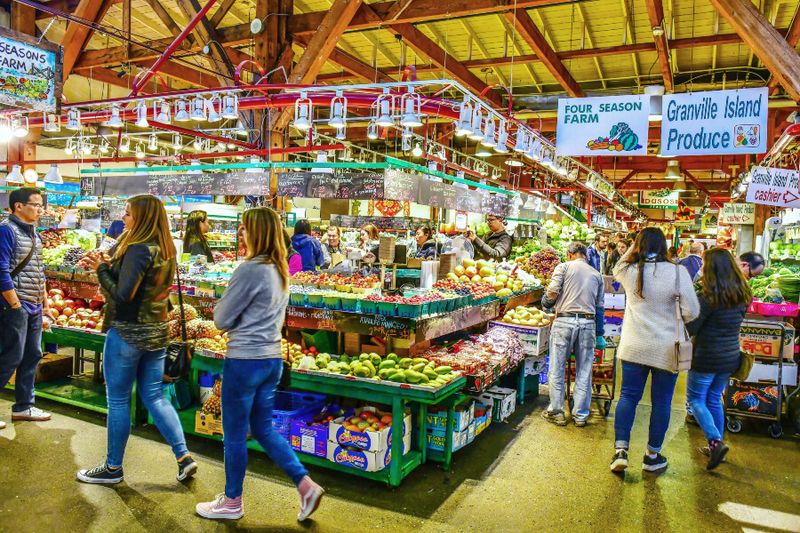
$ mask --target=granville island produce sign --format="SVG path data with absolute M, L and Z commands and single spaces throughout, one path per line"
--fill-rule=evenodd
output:
M 661 155 L 669 156 L 723 154 L 758 154 L 766 152 L 766 129 L 768 110 L 768 88 L 755 88 L 724 91 L 714 91 L 665 95 L 662 103 L 663 115 L 661 129 Z

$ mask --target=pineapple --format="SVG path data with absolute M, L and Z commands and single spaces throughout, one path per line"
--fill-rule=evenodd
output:
M 188 322 L 197 318 L 198 318 L 199 314 L 197 310 L 193 306 L 188 304 L 184 304 L 183 307 L 185 319 Z M 176 306 L 168 313 L 168 320 L 171 321 L 176 320 L 180 320 L 180 310 L 178 306 Z

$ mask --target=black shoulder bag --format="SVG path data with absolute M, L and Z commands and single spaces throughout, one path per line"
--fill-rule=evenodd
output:
M 164 375 L 164 382 L 173 382 L 188 376 L 191 362 L 191 354 L 187 340 L 186 325 L 183 303 L 179 267 L 176 261 L 176 277 L 178 293 L 178 302 L 180 313 L 181 342 L 171 342 L 167 348 Z

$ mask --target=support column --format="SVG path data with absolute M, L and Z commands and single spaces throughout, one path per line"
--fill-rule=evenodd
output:
M 14 137 L 7 144 L 6 161 L 30 161 L 22 166 L 23 171 L 28 168 L 35 168 L 36 150 L 36 143 L 41 135 L 41 129 L 37 128 L 29 132 L 28 136 L 22 139 Z M 32 36 L 36 36 L 36 9 L 17 2 L 11 2 L 11 29 L 17 32 Z M 6 163 L 6 168 L 10 173 L 12 165 Z

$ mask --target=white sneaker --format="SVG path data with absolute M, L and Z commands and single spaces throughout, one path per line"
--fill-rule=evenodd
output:
M 298 491 L 301 497 L 301 509 L 296 519 L 301 522 L 307 519 L 318 507 L 321 499 L 325 492 L 323 488 L 311 480 L 307 475 L 298 486 Z
M 5 421 L 0 420 L 0 430 L 5 429 L 7 425 Z
M 20 411 L 12 411 L 12 421 L 47 421 L 51 419 L 51 414 L 34 406 L 28 409 Z
M 243 504 L 240 497 L 236 503 L 233 499 L 227 498 L 223 492 L 216 497 L 215 501 L 197 503 L 196 508 L 196 513 L 203 517 L 210 519 L 240 519 L 243 515 Z

